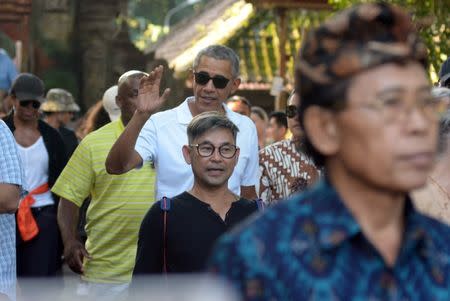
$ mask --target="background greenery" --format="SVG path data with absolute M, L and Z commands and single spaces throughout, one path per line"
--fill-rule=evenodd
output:
M 387 0 L 387 2 L 396 4 L 409 10 L 413 18 L 418 23 L 420 33 L 427 45 L 429 51 L 430 73 L 433 83 L 437 81 L 437 74 L 441 65 L 447 58 L 450 53 L 450 0 Z M 165 34 L 163 26 L 164 18 L 171 9 L 186 1 L 184 0 L 129 0 L 129 14 L 127 20 L 130 27 L 130 35 L 138 48 L 143 49 L 155 42 Z M 258 58 L 260 53 L 268 53 L 267 57 L 276 56 L 276 49 L 271 42 L 277 42 L 276 17 L 272 11 L 257 10 L 249 24 L 244 24 L 242 29 L 227 44 L 232 47 L 245 47 L 243 53 L 250 55 L 248 51 L 254 39 L 256 42 L 256 58 Z M 301 29 L 306 27 L 315 25 L 324 18 L 338 10 L 345 8 L 353 4 L 371 1 L 357 0 L 328 0 L 334 10 L 319 13 L 310 11 L 292 10 L 288 14 L 289 24 L 287 52 L 290 57 L 288 64 L 288 72 L 292 71 L 293 59 L 301 41 Z M 172 17 L 170 23 L 175 24 L 185 18 L 191 16 L 200 10 L 212 0 L 201 0 L 200 2 L 187 7 Z M 271 74 L 277 71 L 277 63 L 270 65 L 271 72 L 267 67 L 260 68 L 257 73 L 253 74 L 251 69 L 256 67 L 251 65 L 251 61 L 255 61 L 259 65 L 260 60 L 253 58 L 249 57 L 247 63 L 249 67 L 249 77 L 262 78 L 266 74 Z M 261 39 L 267 39 L 266 46 L 258 44 Z

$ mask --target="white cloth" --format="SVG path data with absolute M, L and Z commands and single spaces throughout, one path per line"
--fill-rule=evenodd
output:
M 25 178 L 25 189 L 29 192 L 48 182 L 48 176 L 49 156 L 43 140 L 42 135 L 34 144 L 28 147 L 24 147 L 19 144 L 17 144 L 22 163 L 24 168 Z M 50 191 L 50 190 L 42 194 L 34 195 L 35 203 L 31 207 L 35 208 L 55 204 Z
M 156 198 L 160 200 L 163 196 L 172 197 L 192 188 L 194 179 L 191 167 L 186 163 L 182 154 L 182 146 L 188 144 L 187 133 L 187 126 L 193 117 L 187 103 L 194 100 L 194 97 L 189 97 L 180 105 L 172 109 L 157 113 L 151 116 L 142 129 L 138 138 L 135 148 L 144 161 L 153 161 L 157 172 L 156 191 Z M 231 177 L 228 182 L 228 186 L 230 190 L 239 195 L 240 193 L 240 186 L 252 186 L 257 184 L 258 180 L 258 145 L 256 127 L 249 117 L 231 111 L 226 105 L 223 105 L 227 116 L 239 129 L 237 136 L 237 145 L 240 149 L 240 154 L 238 162 Z

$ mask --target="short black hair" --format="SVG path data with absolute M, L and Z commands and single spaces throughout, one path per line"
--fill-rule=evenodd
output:
M 189 124 L 187 128 L 188 142 L 190 144 L 197 138 L 207 132 L 211 130 L 218 129 L 228 129 L 232 134 L 235 142 L 236 142 L 237 134 L 239 130 L 236 125 L 223 114 L 219 112 L 213 111 L 209 111 L 200 114 L 194 117 Z
M 273 118 L 275 118 L 275 120 L 278 126 L 284 127 L 287 128 L 288 126 L 287 120 L 287 116 L 285 112 L 279 111 L 273 111 L 269 116 L 269 120 Z

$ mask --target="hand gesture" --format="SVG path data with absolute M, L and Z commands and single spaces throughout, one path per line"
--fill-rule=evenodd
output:
M 65 260 L 72 271 L 78 274 L 82 274 L 84 273 L 83 266 L 83 258 L 85 257 L 89 259 L 91 259 L 91 257 L 81 242 L 77 240 L 73 240 L 66 245 L 64 249 L 64 256 Z
M 153 70 L 149 75 L 141 78 L 139 88 L 138 95 L 137 104 L 136 108 L 137 112 L 147 114 L 145 115 L 150 115 L 158 111 L 166 100 L 169 93 L 171 89 L 166 89 L 161 96 L 159 95 L 160 87 L 161 80 L 163 72 L 163 66 L 160 65 Z

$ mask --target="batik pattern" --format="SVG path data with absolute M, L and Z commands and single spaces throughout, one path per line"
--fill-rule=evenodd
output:
M 230 280 L 241 293 L 245 300 L 416 300 L 450 300 L 450 228 L 417 212 L 413 207 L 409 197 L 406 206 L 404 239 L 394 268 L 387 266 L 379 253 L 365 237 L 359 225 L 345 206 L 336 191 L 324 180 L 312 189 L 285 202 L 281 202 L 223 237 L 216 246 L 209 264 L 210 270 Z

